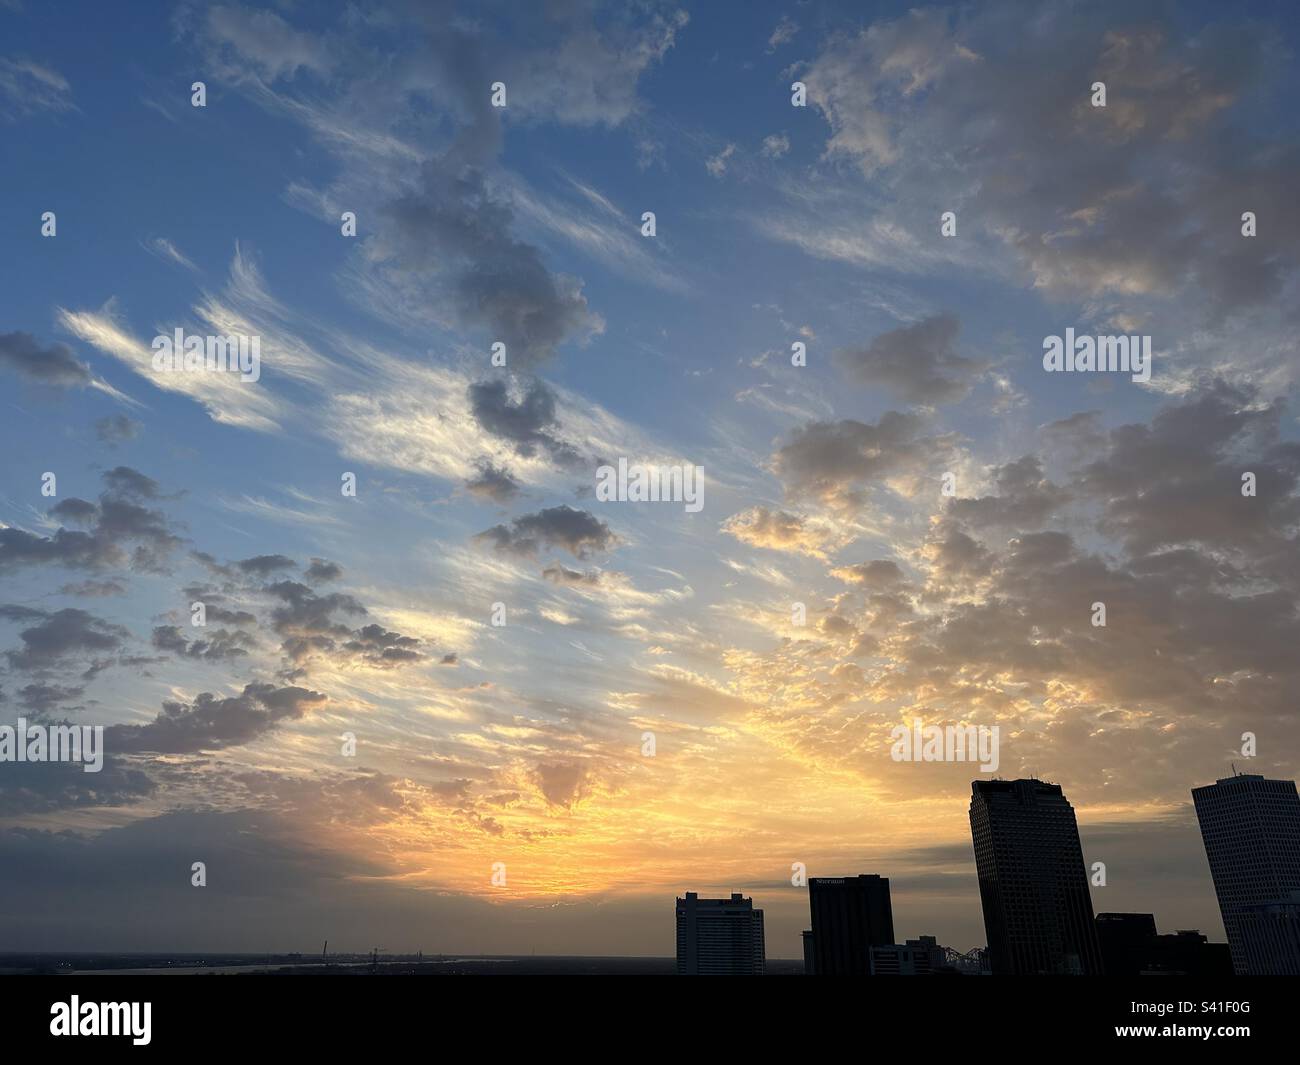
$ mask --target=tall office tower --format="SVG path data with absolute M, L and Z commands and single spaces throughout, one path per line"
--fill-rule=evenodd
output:
M 1235 972 L 1253 975 L 1294 973 L 1300 970 L 1299 946 L 1287 947 L 1287 907 L 1292 905 L 1292 893 L 1300 891 L 1300 798 L 1294 781 L 1266 780 L 1263 776 L 1244 774 L 1218 780 L 1215 784 L 1191 789 Z M 1243 935 L 1242 920 L 1246 910 L 1251 910 L 1249 936 Z
M 889 879 L 875 875 L 860 875 L 856 877 L 812 878 L 808 880 L 813 945 L 815 975 L 871 975 L 871 947 L 892 945 L 894 941 Z
M 762 975 L 765 971 L 765 952 L 763 911 L 754 909 L 752 901 L 735 892 L 729 899 L 701 899 L 695 892 L 687 892 L 684 898 L 676 898 L 676 965 L 678 975 Z
M 1300 976 L 1300 892 L 1293 892 L 1289 899 L 1245 906 L 1238 914 L 1238 924 L 1247 970 L 1251 973 Z
M 998 974 L 1036 975 L 1041 974 L 1098 975 L 1102 968 L 1088 884 L 1074 811 L 1059 786 L 1034 779 L 973 781 L 970 813 L 973 841 L 992 972 Z
M 816 971 L 813 934 L 811 930 L 804 930 L 801 934 L 805 975 L 815 975 Z

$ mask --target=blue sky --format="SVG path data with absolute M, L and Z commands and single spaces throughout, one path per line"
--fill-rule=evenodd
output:
M 151 922 L 82 926 L 22 946 L 295 947 L 318 938 L 324 914 L 299 910 L 313 890 L 368 934 L 410 907 L 426 948 L 670 950 L 665 900 L 681 890 L 751 891 L 769 908 L 770 954 L 795 956 L 806 911 L 788 869 L 891 874 L 900 929 L 967 948 L 982 939 L 965 816 L 972 766 L 893 763 L 887 737 L 898 720 L 999 725 L 1004 776 L 1035 772 L 1061 783 L 1081 814 L 1086 856 L 1115 870 L 1096 909 L 1155 909 L 1161 927 L 1218 927 L 1187 791 L 1224 773 L 1244 730 L 1259 734 L 1261 772 L 1293 778 L 1297 484 L 1296 379 L 1296 21 L 1289 5 L 1040 5 L 659 4 L 597 5 L 0 4 L 0 223 L 9 262 L 2 291 L 0 549 L 3 713 L 120 727 L 108 785 L 50 774 L 14 785 L 0 815 L 29 868 L 114 867 L 147 840 Z M 140 361 L 154 336 L 174 330 L 259 334 L 263 371 L 257 384 L 155 375 Z M 1042 340 L 1065 331 L 1152 336 L 1152 379 L 1043 372 Z M 595 466 L 615 459 L 704 467 L 705 508 L 595 501 Z M 196 903 L 174 835 L 214 854 L 210 886 Z M 235 615 L 218 647 L 187 623 L 195 597 Z M 88 872 L 50 883 L 50 913 L 97 891 Z M 230 842 L 249 835 L 288 854 L 270 871 Z M 507 370 L 490 365 L 490 344 L 509 338 Z M 1260 473 L 1257 498 L 1237 491 L 1243 469 Z M 60 528 L 89 530 L 91 548 L 76 551 Z M 1111 605 L 1105 631 L 1088 623 L 1095 600 Z M 360 737 L 356 758 L 338 756 L 343 731 Z M 512 870 L 506 890 L 488 882 L 495 861 Z M 808 85 L 808 107 L 790 106 L 794 80 Z M 1258 212 L 1258 236 L 1240 235 L 1245 210 Z

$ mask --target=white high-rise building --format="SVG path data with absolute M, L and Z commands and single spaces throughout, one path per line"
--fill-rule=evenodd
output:
M 678 975 L 762 975 L 765 971 L 765 951 L 763 910 L 753 908 L 752 900 L 734 892 L 729 899 L 699 898 L 696 892 L 687 892 L 684 898 L 676 898 L 676 959 Z

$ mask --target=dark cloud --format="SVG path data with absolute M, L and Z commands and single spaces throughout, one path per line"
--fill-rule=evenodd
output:
M 386 268 L 402 273 L 408 287 L 413 284 L 427 288 L 432 297 L 444 301 L 461 325 L 486 328 L 493 341 L 505 342 L 511 366 L 526 367 L 550 358 L 558 345 L 570 336 L 583 337 L 600 328 L 601 322 L 589 311 L 579 281 L 552 274 L 544 265 L 539 249 L 512 236 L 513 213 L 509 204 L 495 196 L 481 169 L 453 156 L 429 161 L 424 165 L 417 186 L 379 209 L 384 227 L 375 252 Z
M 601 583 L 602 574 L 597 570 L 592 570 L 585 572 L 572 570 L 558 563 L 545 567 L 542 573 L 543 577 L 553 583 L 561 585 L 577 585 L 596 586 Z
M 895 587 L 905 582 L 904 574 L 898 565 L 891 560 L 876 560 L 868 562 L 855 564 L 836 568 L 831 572 L 835 576 L 849 583 L 865 586 L 872 589 L 885 589 Z
M 21 631 L 22 650 L 5 652 L 12 669 L 31 670 L 60 666 L 69 656 L 118 650 L 130 634 L 124 627 L 108 622 L 80 609 L 70 608 L 50 612 L 15 606 L 0 606 L 0 618 L 18 622 L 33 621 L 37 623 Z
M 338 579 L 343 575 L 342 567 L 336 563 L 322 558 L 312 557 L 309 565 L 304 574 L 306 579 L 313 582 L 325 582 Z
M 356 630 L 336 619 L 335 615 L 354 616 L 367 614 L 365 607 L 352 596 L 341 593 L 321 595 L 299 582 L 283 581 L 266 587 L 265 591 L 281 602 L 272 612 L 272 626 L 283 638 L 282 649 L 291 662 L 300 669 L 317 656 L 327 656 L 335 663 L 344 660 L 377 667 L 394 667 L 421 661 L 426 657 L 419 640 L 371 623 Z
M 1164 4 L 1138 2 L 1117 19 L 1113 5 L 1055 6 L 1027 21 L 1019 4 L 989 4 L 969 18 L 938 9 L 913 11 L 896 20 L 879 20 L 858 34 L 836 34 L 802 76 L 831 127 L 830 154 L 854 159 L 875 180 L 883 169 L 894 186 L 926 191 L 927 202 L 962 205 L 961 218 L 1011 249 L 1039 289 L 1051 296 L 1076 299 L 1188 295 L 1199 313 L 1217 317 L 1275 300 L 1300 263 L 1300 215 L 1290 208 L 1300 173 L 1300 143 L 1294 135 L 1264 138 L 1252 116 L 1284 89 L 1287 64 L 1281 37 L 1259 24 L 1213 24 L 1191 35 Z M 1260 219 L 1259 237 L 1242 239 L 1239 217 L 1249 209 Z M 1092 107 L 1090 86 L 1098 80 L 1106 84 L 1107 106 Z
M 557 547 L 584 561 L 591 551 L 607 551 L 618 543 L 618 539 L 609 527 L 589 512 L 560 505 L 513 519 L 510 525 L 499 524 L 476 535 L 475 539 L 492 545 L 496 551 L 533 558 L 542 547 Z
M 972 376 L 979 368 L 975 361 L 956 355 L 954 346 L 959 327 L 958 319 L 950 314 L 942 314 L 892 330 L 877 337 L 864 349 L 841 349 L 835 353 L 834 360 L 850 379 L 868 385 L 880 384 L 891 389 L 905 402 L 929 405 L 950 403 L 964 398 L 970 391 Z
M 316 653 L 334 651 L 338 640 L 351 636 L 352 629 L 333 618 L 336 612 L 348 615 L 364 615 L 367 611 L 354 597 L 341 593 L 319 595 L 306 585 L 292 581 L 283 581 L 266 587 L 265 591 L 280 601 L 281 605 L 275 607 L 271 614 L 273 629 L 284 638 L 283 650 L 294 662 L 302 662 Z
M 81 526 L 86 526 L 92 524 L 99 514 L 99 507 L 95 504 L 75 497 L 71 497 L 57 503 L 49 509 L 49 515 L 62 521 Z
M 813 683 L 824 705 L 851 699 L 906 706 L 927 719 L 948 716 L 1003 723 L 1003 770 L 1007 775 L 1067 766 L 1082 801 L 1149 801 L 1152 794 L 1185 796 L 1189 770 L 1212 780 L 1247 730 L 1272 737 L 1267 772 L 1283 772 L 1294 751 L 1288 732 L 1300 671 L 1293 649 L 1300 640 L 1296 538 L 1300 523 L 1300 473 L 1293 450 L 1278 436 L 1290 417 L 1282 404 L 1261 402 L 1254 393 L 1211 382 L 1162 408 L 1153 420 L 1102 431 L 1095 418 L 1066 419 L 1094 441 L 1081 463 L 1048 491 L 1036 460 L 1017 460 L 996 470 L 997 495 L 947 506 L 929 525 L 924 543 L 908 557 L 924 583 L 906 581 L 889 561 L 843 566 L 831 573 L 851 584 L 817 628 L 838 642 L 835 655 L 809 641 L 784 644 L 770 655 L 771 700 L 793 676 L 803 692 Z M 852 667 L 851 626 L 875 640 L 885 665 L 868 677 Z M 847 739 L 804 720 L 798 743 L 828 755 Z M 1240 473 L 1252 465 L 1267 472 L 1268 495 L 1242 496 Z M 1096 604 L 1105 604 L 1105 625 L 1094 624 Z M 1137 759 L 1144 773 L 1116 773 Z
M 18 702 L 39 715 L 45 715 L 64 703 L 80 700 L 84 693 L 84 688 L 42 683 L 30 683 L 17 691 Z
M 359 786 L 331 782 L 309 789 L 279 775 L 259 785 L 269 794 L 268 809 L 226 811 L 186 809 L 143 818 L 93 834 L 14 828 L 0 830 L 0 936 L 9 951 L 266 951 L 268 944 L 297 944 L 342 936 L 345 949 L 367 949 L 368 945 L 409 943 L 429 951 L 510 953 L 539 935 L 535 912 L 450 892 L 433 892 L 392 877 L 393 870 L 373 848 L 342 851 L 320 845 L 331 833 L 304 835 L 300 810 L 323 809 L 340 817 L 336 825 L 364 825 L 392 817 L 382 805 L 384 782 Z M 560 909 L 539 943 L 539 953 L 565 953 L 565 944 L 583 943 L 595 911 L 609 918 L 617 931 L 612 941 L 605 932 L 600 949 L 629 955 L 662 953 L 662 935 L 654 927 L 655 900 L 602 899 L 598 912 L 586 906 Z M 209 888 L 190 888 L 189 857 L 178 863 L 178 855 L 201 857 L 208 865 Z M 282 813 L 281 802 L 294 808 Z
M 575 448 L 556 437 L 547 429 L 558 424 L 555 414 L 556 403 L 554 393 L 542 380 L 534 379 L 528 382 L 518 402 L 512 400 L 509 387 L 504 380 L 495 379 L 470 385 L 468 391 L 473 417 L 484 430 L 511 442 L 520 456 L 532 457 L 540 450 L 559 466 L 572 468 L 582 461 Z
M 483 460 L 478 463 L 478 473 L 466 483 L 466 487 L 473 495 L 504 504 L 517 497 L 521 493 L 522 485 L 510 472 L 507 468 L 495 465 L 489 461 Z
M 88 580 L 79 582 L 65 584 L 59 589 L 60 594 L 86 598 L 110 597 L 125 594 L 127 588 L 119 582 L 114 580 Z
M 1070 500 L 1069 493 L 1043 477 L 1040 461 L 1035 456 L 1024 456 L 1019 460 L 997 467 L 993 474 L 997 494 L 976 498 L 955 498 L 949 504 L 948 512 L 954 518 L 967 525 L 978 528 L 997 526 L 1028 529 L 1039 526 Z
M 263 578 L 281 570 L 295 568 L 296 564 L 294 560 L 283 555 L 261 555 L 237 561 L 233 564 L 241 573 Z
M 209 633 L 204 629 L 200 637 L 190 643 L 180 628 L 172 624 L 153 628 L 151 642 L 156 649 L 173 653 L 180 656 L 210 660 L 218 660 L 246 656 L 256 644 L 255 639 L 248 634 L 239 630 L 216 629 Z
M 1279 439 L 1287 406 L 1280 400 L 1264 405 L 1251 390 L 1214 380 L 1179 404 L 1162 409 L 1148 425 L 1131 423 L 1110 432 L 1102 457 L 1084 466 L 1079 479 L 1079 492 L 1103 503 L 1105 527 L 1135 555 L 1182 544 L 1195 544 L 1234 556 L 1245 556 L 1253 567 L 1275 579 L 1300 584 L 1294 563 L 1297 546 L 1295 530 L 1300 520 L 1300 444 Z M 1258 492 L 1253 498 L 1242 494 L 1243 473 L 1254 473 Z
M 420 660 L 425 656 L 415 649 L 420 646 L 420 641 L 383 628 L 376 624 L 370 624 L 357 630 L 351 639 L 342 644 L 343 649 L 371 664 L 384 666 L 403 664 Z
M 160 498 L 161 494 L 160 487 L 157 482 L 136 470 L 125 466 L 118 466 L 102 474 L 109 494 L 119 498 L 139 500 L 151 500 Z
M 300 719 L 310 710 L 325 704 L 327 695 L 296 686 L 278 687 L 260 682 L 247 684 L 240 695 L 222 698 L 205 691 L 190 704 L 174 701 L 164 702 L 162 712 L 148 725 L 113 725 L 105 730 L 105 748 L 117 753 L 187 754 L 236 746 L 252 742 L 281 722 Z
M 94 423 L 97 438 L 102 442 L 111 445 L 135 439 L 139 435 L 143 424 L 124 415 L 120 414 L 99 419 Z
M 147 572 L 164 572 L 171 556 L 183 541 L 171 529 L 163 512 L 143 506 L 141 502 L 160 498 L 159 486 L 151 479 L 128 467 L 120 466 L 102 474 L 106 487 L 96 504 L 70 496 L 54 505 L 49 513 L 56 518 L 84 527 L 86 531 L 59 528 L 52 536 L 43 537 L 12 527 L 0 528 L 0 569 L 26 565 L 52 564 L 75 568 L 98 569 L 129 565 L 134 569 Z
M 94 380 L 88 367 L 76 358 L 71 348 L 61 342 L 44 346 L 33 335 L 23 332 L 0 334 L 0 366 L 7 366 L 27 378 L 42 384 L 63 387 L 88 385 Z
M 206 621 L 241 626 L 256 624 L 256 618 L 254 614 L 248 611 L 240 610 L 231 610 L 217 604 L 213 605 L 205 605 Z
M 541 763 L 536 767 L 535 776 L 541 792 L 550 805 L 570 807 L 586 795 L 590 785 L 590 774 L 587 766 L 577 762 L 559 762 L 555 763 Z
M 795 431 L 773 457 L 773 468 L 793 498 L 813 498 L 829 505 L 856 509 L 865 503 L 871 491 L 893 480 L 917 489 L 923 481 L 937 484 L 952 458 L 955 440 L 951 435 L 922 436 L 925 421 L 920 415 L 886 411 L 875 425 L 850 419 L 833 422 L 812 422 Z
M 14 762 L 4 764 L 4 787 L 0 789 L 0 816 L 10 817 L 22 815 L 51 813 L 78 807 L 114 807 L 132 804 L 155 793 L 157 786 L 145 771 L 126 764 L 106 750 L 101 770 L 87 773 L 79 762 Z M 36 872 L 31 867 L 23 866 L 24 878 Z M 0 882 L 11 879 L 0 876 Z

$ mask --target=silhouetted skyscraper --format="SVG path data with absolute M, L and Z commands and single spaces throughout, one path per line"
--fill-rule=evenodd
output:
M 1294 781 L 1266 780 L 1263 776 L 1242 774 L 1191 790 L 1236 974 L 1300 974 L 1300 946 L 1295 931 L 1300 912 L 1292 893 L 1300 892 L 1300 798 Z M 1250 928 L 1243 928 L 1243 920 L 1248 920 Z
M 1059 786 L 1034 779 L 973 781 L 970 817 L 991 968 L 993 974 L 1100 974 L 1102 968 L 1087 878 L 1074 811 Z
M 1242 908 L 1238 915 L 1238 925 L 1247 968 L 1250 973 L 1277 975 L 1300 975 L 1300 892 L 1293 892 L 1289 899 L 1249 905 Z
M 856 877 L 808 878 L 811 916 L 814 966 L 815 975 L 871 975 L 871 947 L 894 945 L 889 879 L 874 875 L 860 875 Z
M 678 975 L 762 975 L 765 971 L 765 952 L 763 910 L 753 909 L 752 900 L 734 892 L 729 899 L 701 899 L 695 892 L 687 892 L 684 898 L 676 898 L 676 962 Z

